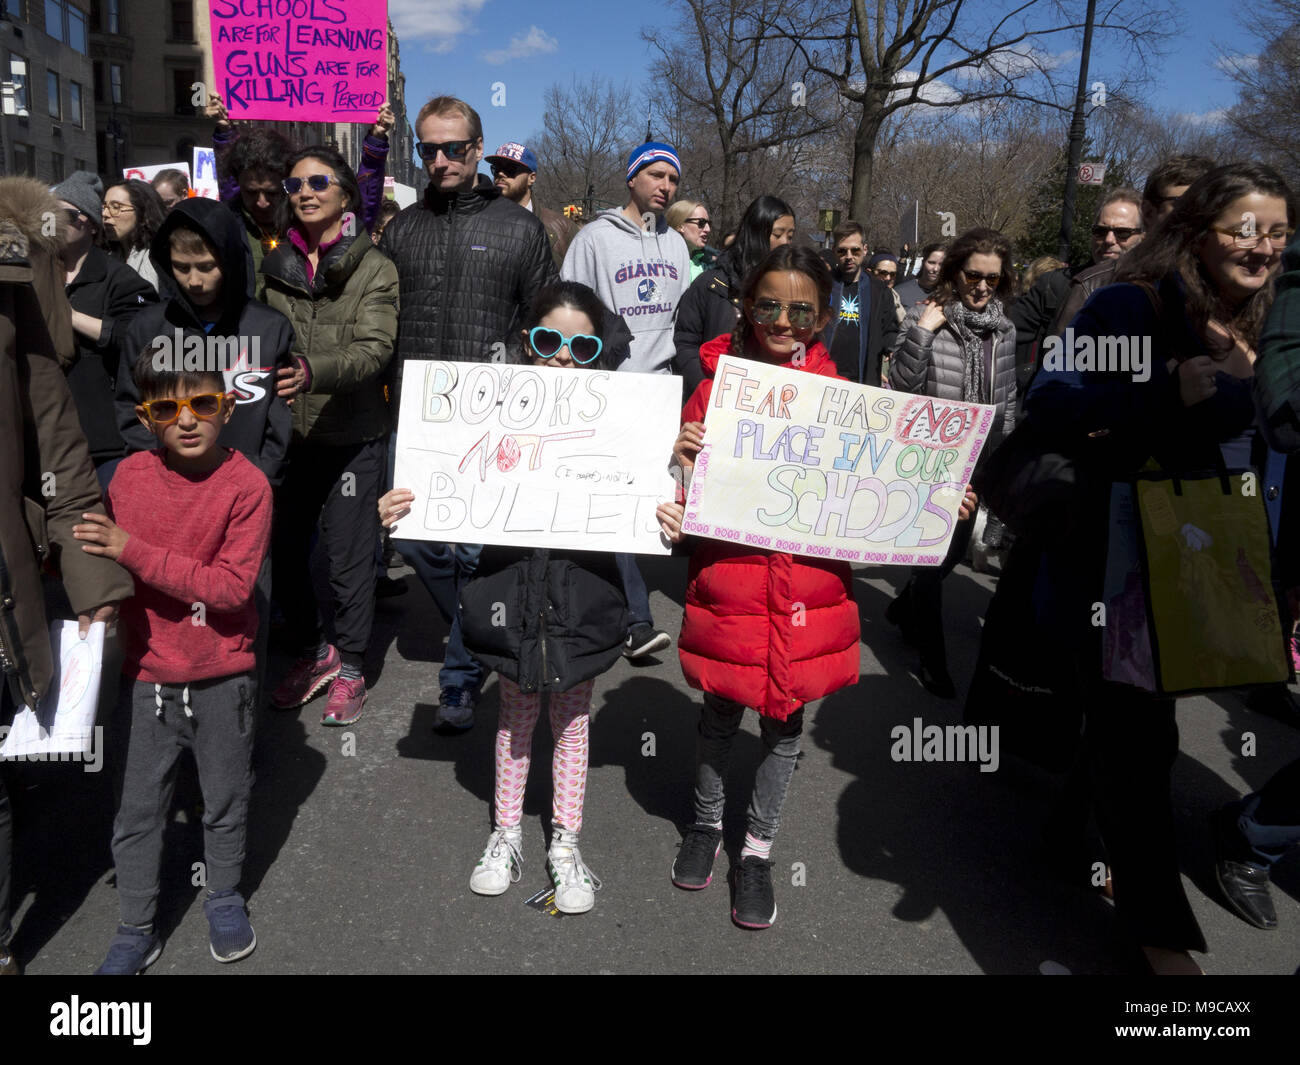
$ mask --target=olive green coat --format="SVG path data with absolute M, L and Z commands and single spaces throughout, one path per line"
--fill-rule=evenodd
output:
M 399 283 L 395 265 L 362 233 L 356 237 L 345 237 L 326 251 L 312 280 L 308 281 L 304 256 L 288 239 L 266 257 L 261 269 L 267 280 L 265 302 L 288 317 L 296 335 L 290 356 L 305 359 L 309 374 L 308 390 L 293 402 L 293 440 L 341 446 L 368 441 L 384 435 L 390 430 L 389 408 L 384 389 L 396 339 Z

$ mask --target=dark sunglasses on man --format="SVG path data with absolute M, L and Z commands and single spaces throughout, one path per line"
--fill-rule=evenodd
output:
M 496 163 L 491 165 L 490 169 L 494 179 L 499 175 L 503 175 L 508 179 L 512 180 L 526 173 L 530 172 L 527 167 L 517 164 Z
M 418 142 L 417 150 L 422 160 L 427 161 L 433 161 L 440 151 L 449 161 L 456 162 L 464 160 L 476 140 L 456 140 L 444 142 Z
M 1139 228 L 1106 226 L 1098 224 L 1092 227 L 1091 232 L 1093 237 L 1102 241 L 1108 233 L 1113 233 L 1117 242 L 1122 244 L 1130 239 L 1134 235 L 1143 231 Z

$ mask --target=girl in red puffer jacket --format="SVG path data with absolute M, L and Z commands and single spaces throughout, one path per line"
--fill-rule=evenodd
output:
M 692 557 L 679 653 L 686 681 L 705 692 L 700 722 L 695 793 L 695 822 L 686 832 L 671 875 L 675 885 L 690 891 L 708 886 L 722 837 L 723 783 L 731 747 L 747 705 L 759 713 L 764 748 L 748 810 L 747 833 L 738 868 L 732 918 L 741 928 L 769 928 L 776 916 L 769 855 L 799 751 L 804 705 L 858 681 L 860 624 L 847 562 L 796 556 L 709 539 L 700 542 Z M 821 258 L 811 250 L 784 244 L 771 252 L 743 282 L 743 312 L 734 332 L 704 343 L 699 350 L 705 377 L 685 407 L 674 456 L 687 477 L 704 442 L 704 419 L 719 358 L 726 353 L 838 378 L 834 364 L 815 336 L 828 324 L 831 275 Z M 682 541 L 683 506 L 662 504 L 657 511 L 665 535 L 674 543 Z

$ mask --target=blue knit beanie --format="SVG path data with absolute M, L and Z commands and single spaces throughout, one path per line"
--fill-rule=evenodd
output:
M 680 179 L 682 172 L 680 161 L 674 148 L 664 143 L 649 141 L 632 150 L 628 158 L 627 180 L 631 180 L 639 170 L 660 161 L 665 161 L 675 168 Z

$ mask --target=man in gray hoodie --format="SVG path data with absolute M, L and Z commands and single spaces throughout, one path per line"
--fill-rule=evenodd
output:
M 660 142 L 647 142 L 631 151 L 627 171 L 629 201 L 623 209 L 602 212 L 573 238 L 561 269 L 561 278 L 586 284 L 627 323 L 633 334 L 629 357 L 618 369 L 633 372 L 669 373 L 674 353 L 674 321 L 677 305 L 690 282 L 690 251 L 684 240 L 664 220 L 664 212 L 676 193 L 682 168 L 674 148 Z M 633 555 L 617 555 L 629 604 L 629 630 L 623 654 L 635 660 L 671 645 L 669 634 L 654 628 L 647 591 Z

